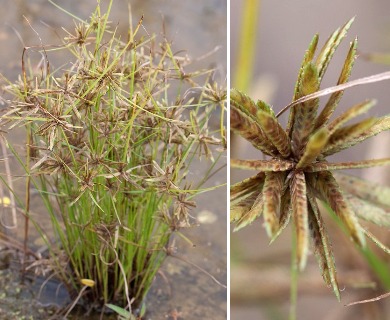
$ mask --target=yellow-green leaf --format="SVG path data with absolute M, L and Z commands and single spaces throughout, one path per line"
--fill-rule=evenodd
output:
M 312 163 L 321 153 L 324 147 L 327 143 L 329 138 L 329 132 L 327 128 L 323 127 L 315 132 L 309 139 L 308 143 L 307 144 L 303 155 L 299 161 L 296 167 L 301 168 L 307 166 L 307 165 Z

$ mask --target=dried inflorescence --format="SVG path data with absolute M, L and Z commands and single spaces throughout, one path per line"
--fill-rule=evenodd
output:
M 340 297 L 333 255 L 323 220 L 317 205 L 317 199 L 327 203 L 341 220 L 354 243 L 361 247 L 365 247 L 365 233 L 376 242 L 379 242 L 359 224 L 356 216 L 381 225 L 390 226 L 390 203 L 383 194 L 389 194 L 389 189 L 375 185 L 368 186 L 368 182 L 339 173 L 335 174 L 333 170 L 361 168 L 390 164 L 390 159 L 368 160 L 356 162 L 332 163 L 327 161 L 326 157 L 348 148 L 390 128 L 390 116 L 366 119 L 351 125 L 344 125 L 350 120 L 365 112 L 375 104 L 372 100 L 357 104 L 330 122 L 330 118 L 342 95 L 342 90 L 333 92 L 321 112 L 318 115 L 319 97 L 311 99 L 296 104 L 291 107 L 287 128 L 282 128 L 271 107 L 263 101 L 255 102 L 237 90 L 232 89 L 230 94 L 231 108 L 231 128 L 267 156 L 265 160 L 231 160 L 232 167 L 257 170 L 258 174 L 231 186 L 231 221 L 236 222 L 236 231 L 248 225 L 262 214 L 266 231 L 273 242 L 293 217 L 297 242 L 297 262 L 301 270 L 305 267 L 308 253 L 309 239 L 311 238 L 323 277 L 326 283 L 332 287 L 337 297 Z M 346 34 L 353 20 L 352 18 L 348 23 L 334 32 L 327 41 L 316 58 L 314 57 L 319 35 L 315 35 L 304 57 L 296 85 L 293 101 L 319 91 L 321 80 L 336 49 Z M 357 42 L 356 38 L 351 44 L 338 81 L 339 85 L 347 82 L 355 59 Z

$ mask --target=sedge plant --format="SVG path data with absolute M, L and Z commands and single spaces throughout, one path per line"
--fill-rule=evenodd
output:
M 20 151 L 8 142 L 8 147 L 24 169 L 27 177 L 26 202 L 19 199 L 18 204 L 25 216 L 37 228 L 49 249 L 48 259 L 52 276 L 60 278 L 74 298 L 80 299 L 87 305 L 101 307 L 107 304 L 125 308 L 130 312 L 142 303 L 162 262 L 171 252 L 170 240 L 173 234 L 193 224 L 190 210 L 195 206 L 194 197 L 198 194 L 216 187 L 201 187 L 214 172 L 224 149 L 223 114 L 225 106 L 226 90 L 212 80 L 212 70 L 206 70 L 186 73 L 185 68 L 190 62 L 188 58 L 174 54 L 168 41 L 151 36 L 139 36 L 142 20 L 134 28 L 131 22 L 127 36 L 122 39 L 107 21 L 112 4 L 110 0 L 107 11 L 103 14 L 99 4 L 87 22 L 75 17 L 75 31 L 67 31 L 63 44 L 57 47 L 24 48 L 21 74 L 16 84 L 8 82 L 4 88 L 11 97 L 0 118 L 3 129 L 9 132 L 20 127 L 26 131 L 26 150 Z M 35 188 L 43 201 L 54 230 L 54 237 L 47 234 L 38 221 L 31 218 L 29 193 Z M 47 54 L 56 54 L 60 49 L 72 54 L 72 61 L 52 71 Z M 202 161 L 206 174 L 196 181 L 190 169 L 201 158 L 209 158 Z M 39 68 L 28 59 L 28 52 L 37 49 L 43 57 Z M 209 121 L 212 114 L 215 118 L 221 115 L 221 126 L 212 130 Z
M 314 36 L 304 56 L 295 87 L 292 103 L 277 114 L 265 101 L 255 101 L 235 88 L 230 91 L 231 113 L 231 129 L 247 140 L 265 156 L 265 160 L 245 160 L 231 159 L 231 167 L 257 171 L 257 174 L 231 186 L 231 221 L 236 223 L 235 231 L 247 226 L 262 215 L 266 232 L 273 243 L 292 220 L 294 225 L 294 243 L 293 286 L 296 286 L 296 270 L 304 270 L 307 261 L 310 240 L 325 283 L 332 288 L 338 300 L 340 295 L 332 249 L 322 214 L 319 209 L 318 201 L 323 202 L 332 210 L 354 244 L 359 248 L 366 249 L 366 238 L 373 240 L 379 247 L 388 252 L 387 248 L 359 222 L 358 217 L 382 226 L 390 227 L 390 214 L 389 189 L 337 171 L 344 169 L 356 169 L 390 164 L 390 158 L 336 163 L 328 161 L 327 157 L 349 148 L 390 128 L 390 115 L 368 118 L 351 124 L 347 123 L 372 108 L 376 101 L 368 100 L 353 106 L 332 121 L 331 117 L 343 94 L 344 89 L 356 85 L 389 78 L 389 73 L 348 83 L 349 76 L 356 57 L 357 39 L 352 41 L 339 77 L 337 86 L 329 89 L 320 90 L 321 81 L 334 54 L 353 21 L 353 18 L 331 35 L 316 55 L 316 50 L 319 40 L 318 34 Z M 278 119 L 279 115 L 289 109 L 290 113 L 286 129 L 282 127 Z M 319 98 L 327 94 L 331 95 L 321 110 Z M 292 295 L 293 304 L 296 296 Z

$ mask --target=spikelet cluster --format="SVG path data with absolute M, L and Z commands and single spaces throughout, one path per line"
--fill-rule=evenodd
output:
M 297 261 L 300 271 L 304 269 L 307 260 L 310 238 L 325 282 L 331 287 L 339 300 L 340 292 L 336 277 L 335 264 L 330 243 L 318 205 L 318 200 L 328 204 L 342 222 L 354 243 L 361 247 L 365 246 L 367 236 L 376 242 L 378 241 L 360 225 L 357 217 L 385 226 L 390 226 L 390 189 L 334 171 L 343 169 L 363 168 L 390 164 L 390 159 L 367 160 L 356 162 L 333 163 L 326 160 L 327 157 L 357 144 L 385 130 L 390 130 L 390 115 L 378 118 L 370 118 L 351 124 L 346 124 L 352 119 L 366 112 L 376 103 L 372 100 L 365 101 L 350 108 L 344 113 L 331 121 L 331 117 L 342 96 L 343 91 L 333 92 L 323 108 L 319 111 L 319 97 L 291 106 L 287 128 L 282 127 L 272 109 L 268 104 L 262 101 L 255 102 L 250 98 L 237 90 L 231 89 L 231 129 L 247 140 L 266 156 L 266 160 L 231 160 L 232 167 L 259 171 L 255 175 L 231 186 L 231 221 L 236 223 L 235 231 L 243 228 L 262 215 L 266 231 L 273 242 L 293 218 L 297 242 Z M 306 51 L 298 76 L 293 97 L 293 101 L 319 91 L 322 79 L 336 49 L 346 34 L 353 21 L 353 18 L 331 35 L 317 55 L 315 55 L 319 37 L 315 35 Z M 348 82 L 356 54 L 357 38 L 350 45 L 337 85 Z

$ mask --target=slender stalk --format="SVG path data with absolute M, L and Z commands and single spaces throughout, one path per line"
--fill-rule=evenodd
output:
M 298 287 L 298 283 L 299 271 L 297 257 L 297 238 L 296 234 L 292 231 L 292 241 L 291 264 L 291 276 L 290 297 L 290 301 L 289 320 L 296 320 L 297 318 L 297 305 Z
M 237 61 L 235 67 L 234 82 L 234 87 L 244 91 L 248 91 L 252 77 L 252 73 L 255 53 L 257 34 L 257 18 L 259 15 L 260 0 L 246 0 L 244 2 L 241 20 L 242 22 L 240 33 L 239 43 L 237 47 L 239 51 Z
M 26 265 L 28 248 L 28 242 L 29 220 L 29 216 L 27 213 L 25 216 L 24 232 L 23 249 L 23 257 L 22 272 L 24 278 Z M 30 169 L 31 150 L 32 140 L 30 126 L 28 125 L 26 129 L 27 133 L 26 150 L 27 151 L 26 158 L 26 167 Z M 30 196 L 31 180 L 29 172 L 27 172 L 26 182 L 25 189 L 26 194 L 25 199 L 25 209 L 28 214 L 30 211 Z

